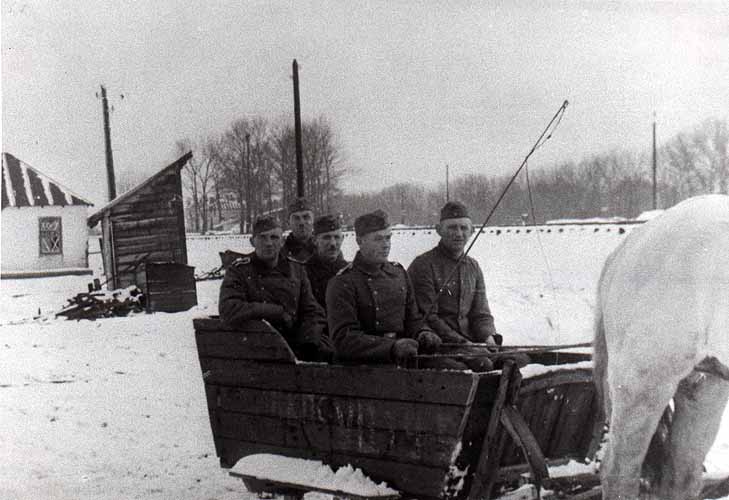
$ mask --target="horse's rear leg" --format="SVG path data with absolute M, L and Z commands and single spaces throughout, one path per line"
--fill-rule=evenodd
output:
M 652 437 L 665 408 L 675 392 L 679 381 L 661 380 L 651 386 L 643 385 L 647 383 L 646 377 L 641 377 L 640 369 L 631 370 L 620 367 L 624 370 L 619 378 L 610 380 L 612 407 L 612 412 L 610 420 L 609 437 L 604 461 L 601 467 L 603 494 L 604 500 L 630 500 L 638 498 L 642 465 Z
M 669 500 L 683 500 L 699 498 L 702 482 L 702 465 L 708 451 L 714 442 L 729 395 L 729 383 L 714 375 L 697 372 L 693 372 L 681 382 L 674 400 L 675 408 L 672 428 L 670 435 L 670 453 L 662 474 L 662 481 L 658 489 L 659 498 Z

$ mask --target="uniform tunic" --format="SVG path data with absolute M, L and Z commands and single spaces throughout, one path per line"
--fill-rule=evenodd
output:
M 426 315 L 431 308 L 439 290 L 445 283 L 445 288 L 427 318 L 428 325 L 446 342 L 461 342 L 470 341 L 482 343 L 495 334 L 494 319 L 489 308 L 482 271 L 477 261 L 469 256 L 464 257 L 450 281 L 446 285 L 445 281 L 454 269 L 457 261 L 440 243 L 437 247 L 415 258 L 407 270 L 412 281 L 421 314 Z
M 345 267 L 348 263 L 343 257 L 340 251 L 336 260 L 332 261 L 320 258 L 318 254 L 314 254 L 306 263 L 306 270 L 312 289 L 314 296 L 320 305 L 326 309 L 326 290 L 328 282 L 336 275 L 338 271 Z
M 303 265 L 281 255 L 276 266 L 271 269 L 253 253 L 235 261 L 226 272 L 220 291 L 219 304 L 219 312 L 222 320 L 230 326 L 234 327 L 247 320 L 258 319 L 265 319 L 281 332 L 296 352 L 299 346 L 308 345 L 308 349 L 317 346 L 330 344 L 325 332 L 326 324 L 323 308 L 315 300 Z M 292 324 L 285 324 L 285 312 L 294 320 Z
M 293 233 L 289 233 L 284 242 L 282 253 L 287 256 L 302 262 L 306 262 L 311 256 L 315 254 L 316 248 L 313 237 L 309 237 L 308 239 L 302 241 L 294 237 Z
M 327 313 L 329 331 L 335 346 L 336 358 L 343 361 L 359 361 L 387 363 L 393 362 L 391 350 L 396 338 L 415 338 L 422 329 L 428 330 L 418 310 L 410 281 L 404 268 L 398 263 L 373 264 L 365 261 L 358 252 L 353 262 L 342 270 L 330 281 L 326 291 Z

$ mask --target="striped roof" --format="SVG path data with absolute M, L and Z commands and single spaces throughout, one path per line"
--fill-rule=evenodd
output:
M 93 205 L 92 203 L 78 196 L 32 167 L 8 153 L 2 152 L 2 186 L 0 190 L 2 197 L 2 209 L 9 207 L 42 206 L 55 205 L 59 206 L 76 205 Z

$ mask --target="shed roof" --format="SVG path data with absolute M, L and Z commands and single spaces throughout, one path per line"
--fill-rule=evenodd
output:
M 170 170 L 174 169 L 181 170 L 193 155 L 191 151 L 176 160 L 176 161 L 165 167 L 132 189 L 119 196 L 112 200 L 106 205 L 87 219 L 87 223 L 89 227 L 93 227 L 100 221 L 104 214 L 109 211 L 118 204 L 122 203 L 136 195 L 141 190 L 153 183 L 159 178 L 163 176 Z
M 92 203 L 80 197 L 39 171 L 7 152 L 2 152 L 2 189 L 0 189 L 2 198 L 2 209 L 9 207 L 86 205 L 92 207 Z

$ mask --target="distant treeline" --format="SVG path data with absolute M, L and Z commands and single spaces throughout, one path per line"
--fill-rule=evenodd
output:
M 633 218 L 652 207 L 652 150 L 641 152 L 613 151 L 588 157 L 578 162 L 566 161 L 550 167 L 524 171 L 510 188 L 489 224 L 518 224 L 527 217 L 532 220 L 531 204 L 537 223 L 562 218 L 623 217 Z M 729 193 L 729 131 L 726 120 L 708 119 L 691 131 L 679 133 L 657 149 L 657 175 L 658 208 L 667 208 L 688 197 L 709 193 Z M 378 208 L 388 211 L 393 223 L 431 224 L 437 221 L 438 213 L 445 200 L 445 183 L 430 189 L 411 183 L 400 183 L 373 193 L 347 194 L 337 197 L 334 207 L 349 225 L 357 215 Z M 512 176 L 491 177 L 484 174 L 470 174 L 453 180 L 449 187 L 450 199 L 462 201 L 469 207 L 474 221 L 481 223 Z

